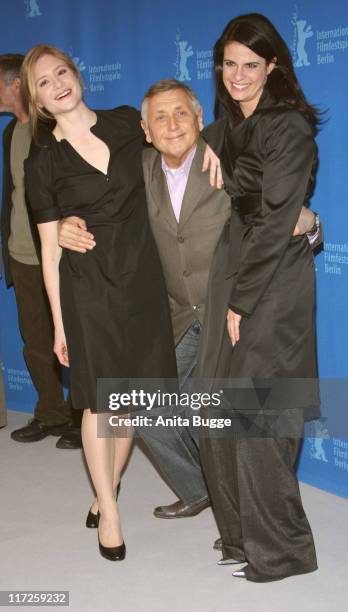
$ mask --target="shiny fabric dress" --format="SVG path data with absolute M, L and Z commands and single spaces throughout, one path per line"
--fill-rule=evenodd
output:
M 316 162 L 316 148 L 310 126 L 300 113 L 280 104 L 274 104 L 268 93 L 264 91 L 255 113 L 232 128 L 226 117 L 204 129 L 203 136 L 221 159 L 225 188 L 231 196 L 232 209 L 230 222 L 225 226 L 212 263 L 203 333 L 196 375 L 198 379 L 223 379 L 242 382 L 241 389 L 229 389 L 227 407 L 206 409 L 206 416 L 223 416 L 226 409 L 233 413 L 233 425 L 219 435 L 205 428 L 200 441 L 201 457 L 218 526 L 222 536 L 224 556 L 247 561 L 246 575 L 249 580 L 263 582 L 314 570 L 317 566 L 312 534 L 302 506 L 295 469 L 306 415 L 310 417 L 318 411 L 318 395 L 315 322 L 315 282 L 313 257 L 307 236 L 291 237 L 302 206 L 307 201 Z M 239 343 L 233 348 L 227 332 L 226 319 L 228 307 L 242 315 Z
M 97 410 L 97 378 L 168 378 L 176 376 L 174 345 L 167 294 L 157 249 L 149 226 L 142 169 L 142 147 L 143 137 L 139 113 L 131 107 L 120 107 L 110 111 L 96 111 L 98 121 L 90 130 L 109 146 L 110 156 L 107 174 L 102 173 L 83 159 L 67 140 L 57 141 L 50 130 L 41 133 L 39 146 L 34 145 L 25 164 L 26 187 L 36 223 L 48 222 L 76 214 L 86 221 L 88 229 L 94 234 L 96 245 L 94 249 L 82 254 L 63 249 L 60 265 L 60 288 L 63 319 L 67 342 L 70 366 L 71 395 L 74 408 Z

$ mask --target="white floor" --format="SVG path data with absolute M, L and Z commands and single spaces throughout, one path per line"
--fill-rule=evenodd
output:
M 0 522 L 0 590 L 68 590 L 70 594 L 70 611 L 90 610 L 124 612 L 231 612 L 331 612 L 348 610 L 348 501 L 305 485 L 301 486 L 304 505 L 313 530 L 317 548 L 319 568 L 317 572 L 272 583 L 258 584 L 231 578 L 231 566 L 219 567 L 216 563 L 220 554 L 212 550 L 213 541 L 218 535 L 212 514 L 209 509 L 194 518 L 168 521 L 153 518 L 153 506 L 174 501 L 174 497 L 139 447 L 135 448 L 123 481 L 119 500 L 127 549 L 127 559 L 120 563 L 109 563 L 98 554 L 96 530 L 87 530 L 84 525 L 85 516 L 93 498 L 80 450 L 56 450 L 56 438 L 49 437 L 37 443 L 21 444 L 10 440 L 10 431 L 26 423 L 28 414 L 9 412 L 7 427 L 0 430 L 0 468 L 2 496 Z

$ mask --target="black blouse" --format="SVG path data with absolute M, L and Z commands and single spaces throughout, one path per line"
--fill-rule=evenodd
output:
M 106 143 L 110 151 L 110 158 L 106 175 L 87 162 L 72 146 L 66 139 L 57 141 L 50 130 L 46 129 L 41 132 L 39 143 L 32 145 L 29 157 L 25 162 L 25 180 L 31 206 L 36 224 L 57 220 L 63 217 L 74 215 L 84 218 L 92 224 L 99 221 L 104 217 L 119 223 L 126 218 L 139 199 L 144 199 L 144 188 L 141 164 L 141 155 L 144 136 L 140 124 L 140 113 L 135 109 L 125 106 L 108 111 L 96 110 L 97 120 L 90 131 Z

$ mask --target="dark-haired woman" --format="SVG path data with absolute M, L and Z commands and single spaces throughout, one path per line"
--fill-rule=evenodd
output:
M 233 423 L 219 435 L 202 435 L 200 445 L 202 461 L 223 545 L 223 563 L 247 563 L 232 574 L 259 583 L 313 571 L 318 567 L 311 530 L 302 506 L 295 470 L 306 415 L 313 415 L 318 406 L 315 321 L 315 283 L 312 251 L 306 236 L 291 236 L 302 205 L 308 203 L 317 157 L 314 136 L 318 115 L 307 102 L 295 75 L 287 46 L 272 24 L 263 15 L 249 14 L 234 19 L 228 24 L 214 48 L 216 79 L 216 107 L 224 109 L 225 115 L 202 133 L 221 161 L 225 188 L 231 196 L 232 212 L 230 223 L 224 230 L 212 268 L 206 316 L 197 375 L 209 379 L 230 379 L 224 406 Z

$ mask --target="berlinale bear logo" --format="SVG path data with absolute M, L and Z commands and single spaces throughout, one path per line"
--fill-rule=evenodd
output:
M 310 64 L 306 50 L 305 45 L 306 47 L 307 40 L 313 36 L 313 31 L 311 25 L 307 25 L 307 21 L 303 19 L 299 19 L 297 7 L 295 7 L 293 15 L 292 24 L 294 27 L 294 31 L 292 49 L 294 62 L 296 67 L 310 66 Z
M 188 44 L 189 41 L 181 40 L 179 32 L 176 37 L 175 44 L 177 47 L 177 56 L 176 61 L 174 64 L 176 68 L 176 78 L 180 81 L 190 81 L 191 79 L 188 68 L 187 64 L 188 58 L 192 56 L 194 53 L 191 45 Z
M 310 439 L 310 447 L 311 445 L 310 454 L 311 458 L 327 463 L 328 461 L 325 450 L 323 444 L 325 439 L 328 439 L 328 430 L 325 424 L 326 419 L 321 419 L 313 424 L 314 433 L 314 437 Z
M 38 17 L 42 15 L 37 0 L 25 0 L 26 12 L 26 17 Z

